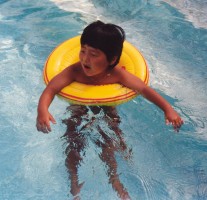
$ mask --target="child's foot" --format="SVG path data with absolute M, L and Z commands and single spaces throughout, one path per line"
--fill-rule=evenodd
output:
M 120 196 L 121 200 L 131 200 L 130 196 L 129 195 L 125 190 L 123 193 L 122 191 L 122 194 Z
M 73 196 L 74 196 L 74 200 L 78 200 L 81 198 L 77 196 L 79 194 L 82 187 L 84 183 L 83 181 L 82 183 L 75 186 L 72 186 L 71 191 L 70 191 Z
M 75 200 L 80 200 L 80 197 L 78 196 L 76 196 L 72 199 Z

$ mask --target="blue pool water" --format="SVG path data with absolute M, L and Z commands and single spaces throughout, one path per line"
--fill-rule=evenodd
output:
M 46 58 L 56 45 L 63 41 L 80 33 L 87 24 L 97 19 L 118 24 L 125 29 L 128 40 L 138 48 L 146 58 L 150 72 L 150 85 L 168 100 L 184 119 L 185 123 L 178 134 L 174 132 L 172 128 L 164 124 L 163 112 L 141 97 L 137 97 L 132 101 L 117 107 L 118 113 L 121 118 L 120 126 L 125 141 L 132 156 L 126 160 L 121 153 L 116 154 L 119 178 L 133 200 L 141 199 L 152 200 L 202 200 L 207 199 L 207 82 L 207 0 L 201 0 L 196 1 L 190 0 L 183 1 L 139 0 L 78 0 L 74 1 L 68 0 L 59 1 L 55 0 L 30 1 L 26 0 L 0 0 L 0 119 L 0 200 L 53 200 L 72 199 L 70 192 L 70 183 L 65 163 L 66 156 L 65 151 L 67 145 L 65 140 L 61 137 L 65 132 L 66 126 L 61 122 L 71 114 L 66 111 L 68 103 L 57 98 L 56 97 L 50 109 L 57 121 L 57 125 L 52 126 L 53 132 L 47 135 L 37 132 L 35 127 L 36 109 L 39 97 L 45 86 L 42 79 L 42 71 Z M 100 149 L 94 145 L 93 141 L 89 140 L 85 152 L 84 159 L 79 169 L 79 176 L 80 182 L 84 182 L 80 195 L 83 200 L 103 199 L 114 200 L 119 198 L 109 183 L 106 165 L 99 159 Z M 104 126 L 106 132 L 111 130 Z M 92 135 L 97 133 L 92 131 Z

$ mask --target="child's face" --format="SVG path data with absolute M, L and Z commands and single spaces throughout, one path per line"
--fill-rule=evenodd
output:
M 84 73 L 88 76 L 92 76 L 97 75 L 101 73 L 102 73 L 107 70 L 110 64 L 110 63 L 107 59 L 106 55 L 100 50 L 87 45 L 83 45 L 81 48 L 79 56 L 80 60 Z

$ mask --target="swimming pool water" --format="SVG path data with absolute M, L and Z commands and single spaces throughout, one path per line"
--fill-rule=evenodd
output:
M 36 109 L 39 97 L 45 86 L 42 79 L 42 70 L 47 57 L 56 45 L 69 38 L 81 33 L 82 29 L 90 22 L 99 19 L 121 25 L 126 31 L 127 39 L 137 47 L 146 58 L 150 71 L 150 85 L 166 98 L 176 109 L 186 122 L 177 135 L 171 127 L 165 126 L 162 112 L 140 96 L 130 102 L 117 107 L 121 120 L 120 127 L 128 147 L 131 151 L 131 158 L 126 160 L 122 154 L 116 153 L 119 175 L 121 181 L 133 200 L 141 199 L 154 200 L 177 199 L 195 200 L 207 199 L 207 113 L 207 83 L 207 56 L 207 28 L 205 11 L 207 7 L 207 1 L 189 1 L 131 0 L 127 1 L 109 0 L 82 0 L 72 1 L 68 0 L 60 1 L 56 0 L 30 1 L 26 0 L 6 1 L 0 0 L 0 104 L 0 199 L 5 200 L 43 200 L 72 199 L 70 192 L 70 183 L 65 163 L 66 156 L 65 151 L 67 144 L 61 136 L 65 133 L 66 127 L 61 121 L 70 115 L 66 110 L 68 103 L 58 98 L 55 99 L 50 109 L 58 123 L 53 127 L 53 132 L 47 135 L 37 132 L 35 127 Z M 81 199 L 107 199 L 111 200 L 119 199 L 109 183 L 107 173 L 107 168 L 99 157 L 101 150 L 90 139 L 85 150 L 84 161 L 79 168 L 79 176 L 80 182 L 85 182 L 81 191 Z M 110 132 L 109 128 L 100 121 L 105 131 Z M 90 133 L 96 135 L 95 129 Z

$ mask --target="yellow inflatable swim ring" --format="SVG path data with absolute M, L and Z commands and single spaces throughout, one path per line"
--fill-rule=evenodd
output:
M 128 101 L 138 95 L 136 92 L 119 84 L 115 84 L 99 85 L 88 85 L 76 82 L 74 82 L 62 89 L 59 95 L 67 99 L 71 103 L 83 105 L 99 105 L 112 106 L 120 104 Z M 50 55 L 47 60 L 44 67 L 44 80 L 47 85 L 50 81 L 50 80 L 64 69 L 74 63 L 79 61 L 80 41 L 80 36 L 77 36 L 64 42 L 57 47 L 55 49 Z M 126 41 L 125 40 L 122 55 L 120 59 L 119 65 L 124 66 L 126 70 L 138 77 L 146 84 L 148 84 L 149 78 L 149 74 L 147 65 L 144 58 L 136 48 Z

